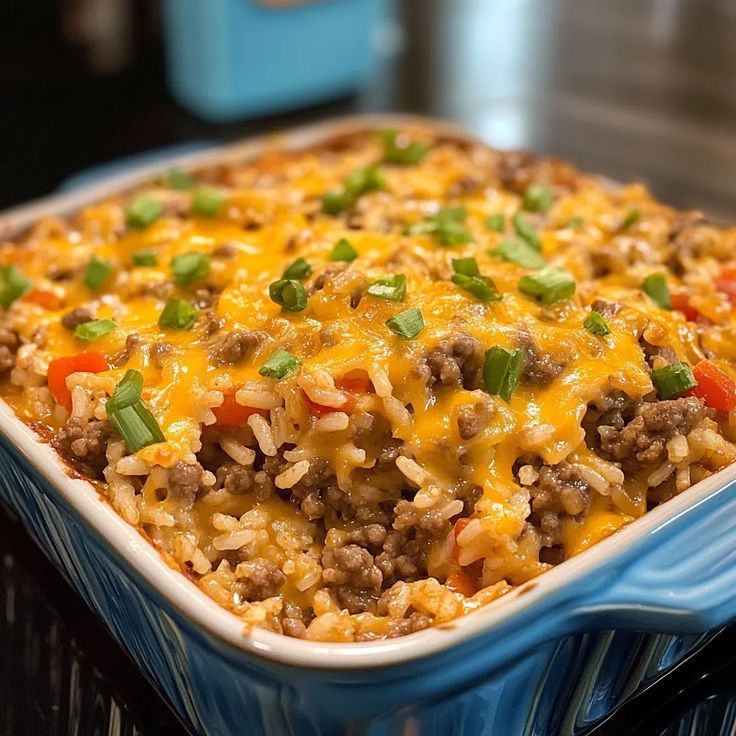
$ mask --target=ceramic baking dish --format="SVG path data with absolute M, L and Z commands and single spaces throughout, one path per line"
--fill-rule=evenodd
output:
M 694 486 L 597 545 L 480 610 L 459 620 L 398 639 L 358 644 L 329 644 L 296 640 L 258 629 L 246 637 L 240 620 L 216 604 L 180 573 L 170 568 L 137 531 L 122 520 L 87 481 L 70 477 L 55 452 L 0 403 L 0 497 L 21 519 L 35 539 L 193 732 L 216 736 L 235 734 L 304 736 L 342 734 L 373 736 L 405 735 L 510 736 L 578 734 L 694 650 L 710 633 L 736 617 L 736 467 L 728 468 Z M 273 137 L 173 159 L 92 186 L 12 210 L 0 218 L 0 236 L 8 238 L 43 215 L 66 214 L 93 200 L 173 167 L 244 158 L 258 154 Z M 387 116 L 343 119 L 281 134 L 279 143 L 287 148 L 308 145 L 342 133 L 376 126 L 396 128 L 415 119 Z M 439 132 L 469 137 L 452 125 L 423 120 Z

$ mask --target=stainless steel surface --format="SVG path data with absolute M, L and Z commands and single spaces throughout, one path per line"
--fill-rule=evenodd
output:
M 401 108 L 455 119 L 499 146 L 528 148 L 567 157 L 580 166 L 621 179 L 642 179 L 663 199 L 681 207 L 702 209 L 717 217 L 736 222 L 736 0 L 404 0 L 398 7 L 405 45 L 371 89 L 359 100 L 362 109 Z

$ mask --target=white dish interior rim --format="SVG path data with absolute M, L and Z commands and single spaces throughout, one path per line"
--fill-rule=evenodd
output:
M 362 643 L 334 643 L 299 640 L 258 628 L 246 635 L 242 620 L 217 604 L 182 573 L 168 566 L 161 555 L 137 530 L 122 519 L 89 481 L 72 477 L 56 452 L 14 414 L 8 405 L 0 399 L 0 431 L 34 469 L 47 479 L 75 512 L 99 534 L 113 549 L 172 606 L 203 630 L 241 651 L 285 665 L 316 669 L 345 670 L 386 667 L 429 656 L 466 641 L 511 618 L 579 576 L 606 565 L 606 561 L 659 528 L 689 508 L 699 504 L 736 477 L 735 464 L 698 483 L 606 539 L 537 578 L 535 586 L 521 586 L 492 603 L 453 621 L 453 627 L 432 628 L 395 639 Z M 68 193 L 53 195 L 7 211 L 0 216 L 0 238 L 9 239 L 41 217 L 68 214 L 87 204 L 146 180 L 173 167 L 189 167 L 243 160 L 270 147 L 299 148 L 339 135 L 369 128 L 399 128 L 406 125 L 422 125 L 439 134 L 475 140 L 467 131 L 452 123 L 407 115 L 358 115 L 299 127 L 286 132 L 257 137 L 235 144 L 215 147 L 199 153 L 174 156 Z

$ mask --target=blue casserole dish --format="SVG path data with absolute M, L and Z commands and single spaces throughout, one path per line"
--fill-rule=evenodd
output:
M 697 648 L 713 631 L 736 618 L 736 470 L 730 467 L 696 485 L 585 552 L 462 619 L 398 639 L 357 644 L 329 644 L 294 640 L 262 630 L 244 636 L 242 622 L 219 606 L 164 560 L 136 530 L 126 524 L 86 481 L 71 476 L 54 451 L 4 405 L 0 403 L 0 498 L 18 515 L 39 544 L 192 731 L 213 736 L 237 734 L 319 736 L 346 734 L 365 735 L 547 736 L 579 734 Z M 174 158 L 90 187 L 10 211 L 0 219 L 0 230 L 6 238 L 43 215 L 67 213 L 99 197 L 173 167 L 244 158 L 261 152 L 267 141 L 257 140 L 213 151 Z M 407 118 L 370 117 L 331 122 L 283 135 L 283 146 L 296 147 L 369 126 L 400 127 Z M 438 131 L 468 137 L 451 125 L 432 123 Z

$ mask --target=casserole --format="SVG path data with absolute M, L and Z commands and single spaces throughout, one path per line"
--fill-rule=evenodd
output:
M 241 623 L 197 592 L 189 582 L 166 567 L 151 548 L 107 507 L 84 481 L 63 476 L 56 455 L 5 409 L 0 426 L 5 436 L 4 458 L 8 468 L 4 493 L 38 537 L 54 541 L 43 545 L 146 672 L 168 696 L 187 722 L 201 732 L 326 733 L 351 730 L 373 734 L 417 727 L 421 733 L 488 733 L 504 725 L 508 733 L 571 731 L 601 715 L 621 697 L 621 673 L 615 681 L 598 667 L 620 658 L 623 671 L 630 667 L 630 690 L 673 663 L 697 642 L 697 638 L 632 637 L 619 633 L 597 638 L 575 635 L 596 627 L 695 635 L 721 625 L 733 615 L 732 533 L 727 515 L 734 502 L 731 470 L 721 471 L 580 556 L 509 593 L 492 607 L 405 639 L 346 647 L 314 642 L 294 643 L 257 630 L 243 639 Z M 62 212 L 133 182 L 128 176 L 104 186 L 9 213 L 4 222 L 16 231 L 43 214 Z M 366 121 L 350 121 L 302 131 L 286 138 L 285 145 L 302 145 L 366 125 Z M 584 685 L 576 690 L 572 674 L 580 661 L 589 665 L 596 686 L 594 704 Z M 257 142 L 216 154 L 218 159 L 246 157 L 264 144 Z M 381 119 L 375 125 L 395 127 L 404 124 L 398 119 Z M 73 513 L 93 523 L 84 534 Z M 32 462 L 21 471 L 13 461 L 21 455 Z M 206 155 L 170 164 L 204 163 Z M 429 709 L 416 707 L 441 698 L 446 699 Z M 693 586 L 692 575 L 700 574 L 700 584 Z M 469 708 L 475 715 L 457 717 Z

